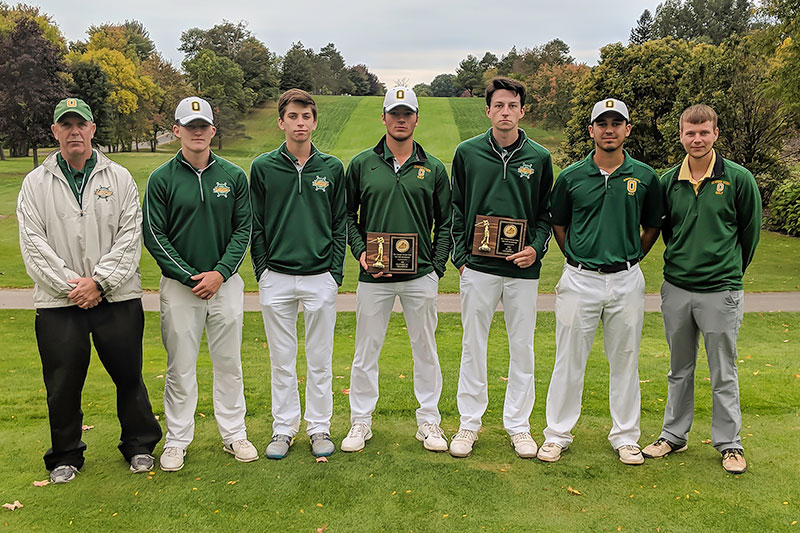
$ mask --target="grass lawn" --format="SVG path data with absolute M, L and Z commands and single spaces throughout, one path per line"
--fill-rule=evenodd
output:
M 473 456 L 462 460 L 424 451 L 415 438 L 411 353 L 401 314 L 392 317 L 381 362 L 381 398 L 374 418 L 374 437 L 360 454 L 335 453 L 324 465 L 314 462 L 303 432 L 286 460 L 240 464 L 222 451 L 212 411 L 210 362 L 205 354 L 200 359 L 196 437 L 182 472 L 132 476 L 115 448 L 119 434 L 113 386 L 94 356 L 83 396 L 84 423 L 95 427 L 83 435 L 88 445 L 86 466 L 71 485 L 34 487 L 31 482 L 47 478 L 41 457 L 49 445 L 45 396 L 33 333 L 33 311 L 0 311 L 0 341 L 5 346 L 0 384 L 3 430 L 0 434 L 0 497 L 4 503 L 19 500 L 25 508 L 3 514 L 1 523 L 7 530 L 42 531 L 63 530 L 102 531 L 146 528 L 151 531 L 218 530 L 313 531 L 327 524 L 327 531 L 513 531 L 525 530 L 588 531 L 788 531 L 800 518 L 797 442 L 800 437 L 800 354 L 799 313 L 746 314 L 739 341 L 739 367 L 744 425 L 742 435 L 750 470 L 742 476 L 727 475 L 719 465 L 719 455 L 710 445 L 711 388 L 705 363 L 698 365 L 695 422 L 688 451 L 665 460 L 648 460 L 641 468 L 622 465 L 608 445 L 607 370 L 599 334 L 588 364 L 582 416 L 575 430 L 575 442 L 559 463 L 549 464 L 515 458 L 502 427 L 502 405 L 507 367 L 507 343 L 501 314 L 495 316 L 489 348 L 490 405 Z M 249 435 L 262 454 L 271 433 L 268 386 L 269 368 L 260 314 L 246 313 L 243 352 Z M 642 388 L 642 445 L 654 440 L 660 428 L 666 394 L 668 358 L 660 315 L 649 312 L 646 316 L 640 360 Z M 460 323 L 457 314 L 441 314 L 437 338 L 445 386 L 440 404 L 445 432 L 451 437 L 459 422 L 455 400 L 460 349 Z M 342 390 L 348 388 L 353 347 L 354 315 L 340 312 L 335 340 L 333 438 L 338 445 L 348 429 L 349 405 Z M 553 314 L 540 312 L 536 340 L 537 365 L 536 402 L 531 419 L 533 434 L 541 445 L 546 393 L 553 364 Z M 162 393 L 165 355 L 159 339 L 157 313 L 146 314 L 144 376 L 155 411 L 163 423 Z M 306 367 L 301 359 L 298 370 L 302 383 Z

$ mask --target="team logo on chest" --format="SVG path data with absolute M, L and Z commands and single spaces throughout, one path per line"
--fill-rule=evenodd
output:
M 212 190 L 213 194 L 214 192 L 218 198 L 223 197 L 227 198 L 231 190 L 226 181 L 222 183 L 218 182 L 217 181 L 215 186 Z
M 520 178 L 525 178 L 529 180 L 534 174 L 535 170 L 530 163 L 523 163 L 518 169 L 518 171 Z
M 330 183 L 327 177 L 316 176 L 312 182 L 313 188 L 314 186 L 315 191 L 326 191 L 326 190 Z
M 113 195 L 113 190 L 109 187 L 105 186 L 101 186 L 94 190 L 95 195 L 98 200 L 101 199 L 106 201 L 110 200 Z
M 730 185 L 730 182 L 722 180 L 715 180 L 711 182 L 713 183 L 711 184 L 715 184 L 715 194 L 719 195 L 723 195 L 725 191 L 726 186 Z
M 634 196 L 638 188 L 638 183 L 640 183 L 639 179 L 632 177 L 630 177 L 623 180 L 626 184 L 627 192 L 629 196 Z
M 426 173 L 430 172 L 430 169 L 427 168 L 423 166 L 415 166 L 414 168 L 418 169 L 417 178 L 421 180 L 425 180 Z

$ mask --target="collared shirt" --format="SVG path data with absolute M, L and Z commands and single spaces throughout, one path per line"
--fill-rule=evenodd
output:
M 689 181 L 693 186 L 695 194 L 697 195 L 701 184 L 706 179 L 712 176 L 712 174 L 716 161 L 716 151 L 712 151 L 712 157 L 706 170 L 701 178 L 697 180 L 693 179 L 689 164 L 689 155 L 685 156 L 680 169 L 678 177 L 678 181 Z
M 57 163 L 68 183 L 79 205 L 82 205 L 82 201 L 83 191 L 89 177 L 97 162 L 97 156 L 94 150 L 92 150 L 92 155 L 86 162 L 82 170 L 77 170 L 72 168 L 59 151 L 56 156 Z

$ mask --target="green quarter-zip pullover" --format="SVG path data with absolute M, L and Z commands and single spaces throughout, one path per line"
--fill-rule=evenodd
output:
M 486 133 L 460 143 L 456 149 L 452 166 L 453 188 L 453 264 L 459 268 L 465 264 L 471 269 L 500 276 L 527 279 L 539 279 L 541 261 L 547 250 L 551 233 L 547 209 L 553 178 L 552 163 L 549 151 L 528 138 L 523 130 L 519 129 L 519 138 L 513 145 L 503 148 L 498 145 L 490 128 Z M 477 215 L 499 216 L 527 220 L 526 246 L 531 245 L 536 252 L 536 260 L 530 267 L 522 269 L 506 259 L 472 255 L 475 219 Z
M 761 219 L 761 199 L 755 179 L 747 169 L 718 155 L 710 177 L 704 179 L 696 193 L 690 182 L 678 180 L 681 164 L 665 173 L 661 180 L 666 213 L 662 234 L 666 247 L 664 254 L 664 276 L 667 281 L 686 290 L 696 292 L 712 292 L 743 289 L 742 276 L 753 257 L 760 237 Z
M 390 277 L 374 278 L 362 269 L 359 276 L 359 281 L 380 283 L 404 281 L 421 277 L 435 270 L 439 277 L 443 276 L 450 251 L 451 199 L 450 183 L 444 166 L 440 160 L 425 152 L 419 143 L 414 142 L 414 153 L 395 173 L 393 155 L 386 145 L 385 135 L 377 145 L 356 155 L 349 164 L 346 175 L 347 197 L 348 238 L 353 256 L 357 259 L 366 251 L 366 232 L 418 233 L 419 241 L 417 275 L 394 274 Z
M 148 179 L 143 204 L 143 232 L 145 245 L 160 267 L 164 276 L 177 280 L 192 288 L 197 283 L 189 278 L 194 275 L 211 270 L 217 270 L 226 280 L 237 271 L 249 246 L 252 221 L 249 190 L 246 175 L 240 167 L 211 153 L 206 168 L 196 170 L 187 162 L 179 150 L 176 156 L 155 170 Z
M 251 253 L 257 280 L 266 269 L 290 275 L 309 275 L 329 272 L 340 286 L 343 276 L 343 265 L 346 246 L 346 213 L 344 169 L 341 161 L 334 156 L 320 152 L 312 145 L 311 154 L 302 167 L 298 169 L 296 156 L 291 155 L 284 142 L 279 148 L 256 158 L 251 165 L 250 181 L 253 212 L 253 240 Z
M 584 159 L 561 171 L 553 187 L 550 211 L 552 225 L 567 226 L 565 247 L 567 257 L 589 268 L 596 268 L 642 258 L 640 227 L 651 228 L 661 227 L 663 222 L 663 206 L 658 176 L 651 167 L 633 158 L 626 152 L 623 164 L 610 175 L 604 175 L 593 160 L 595 150 Z

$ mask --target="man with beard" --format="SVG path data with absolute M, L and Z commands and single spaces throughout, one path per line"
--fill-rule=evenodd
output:
M 644 279 L 638 262 L 647 254 L 658 235 L 664 217 L 658 177 L 653 169 L 629 156 L 622 147 L 631 130 L 627 105 L 610 97 L 600 101 L 593 108 L 588 130 L 596 146 L 587 158 L 563 170 L 554 184 L 551 199 L 551 218 L 554 236 L 566 259 L 561 278 L 556 288 L 556 349 L 555 364 L 547 396 L 545 441 L 538 453 L 539 460 L 555 463 L 573 440 L 571 433 L 580 415 L 585 368 L 599 321 L 603 322 L 604 346 L 609 365 L 609 402 L 612 426 L 608 439 L 623 463 L 636 465 L 645 462 L 637 442 L 640 436 L 640 392 L 638 372 L 638 358 L 644 310 Z
M 451 198 L 448 176 L 441 161 L 427 153 L 412 137 L 418 122 L 418 101 L 413 91 L 404 87 L 396 87 L 386 93 L 382 117 L 387 133 L 376 146 L 355 156 L 348 167 L 346 175 L 347 195 L 348 237 L 353 255 L 362 264 L 357 292 L 355 349 L 350 385 L 351 429 L 341 445 L 342 452 L 360 451 L 371 437 L 371 419 L 378 400 L 378 361 L 395 298 L 399 296 L 403 308 L 414 360 L 414 391 L 420 406 L 416 412 L 418 430 L 415 437 L 430 451 L 447 451 L 447 440 L 439 426 L 441 417 L 437 406 L 443 386 L 435 339 L 438 280 L 443 276 L 450 250 Z M 367 232 L 415 233 L 418 241 L 418 260 L 416 274 L 369 274 L 366 256 Z

